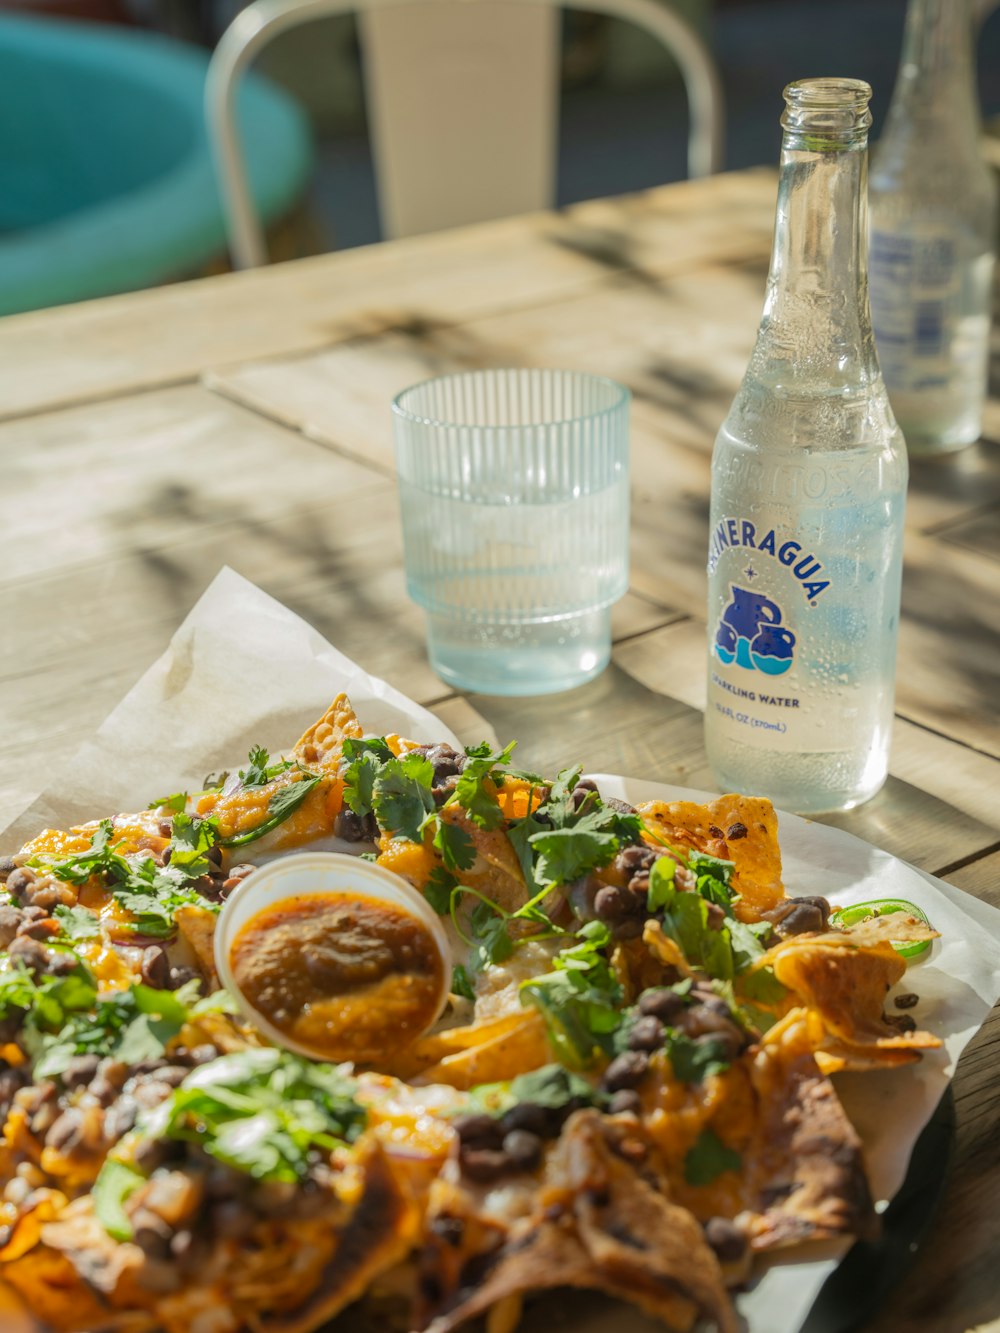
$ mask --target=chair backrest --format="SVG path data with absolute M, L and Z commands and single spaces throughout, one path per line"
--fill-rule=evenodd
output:
M 209 64 L 205 109 L 228 222 L 231 256 L 237 269 L 267 262 L 263 229 L 251 202 L 234 118 L 239 77 L 265 44 L 283 31 L 315 19 L 355 11 L 360 15 L 370 119 L 384 233 L 396 236 L 544 207 L 552 202 L 557 118 L 558 10 L 562 0 L 253 0 L 227 28 Z M 723 124 L 722 96 L 714 62 L 693 28 L 659 0 L 573 0 L 573 8 L 618 16 L 645 29 L 669 49 L 683 74 L 690 112 L 688 167 L 690 176 L 706 175 L 721 167 Z

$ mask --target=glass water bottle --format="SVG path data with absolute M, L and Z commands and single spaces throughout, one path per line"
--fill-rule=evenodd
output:
M 993 273 L 997 223 L 997 184 L 980 151 L 980 123 L 973 56 L 973 29 L 969 0 L 909 0 L 899 73 L 884 131 L 874 151 L 871 175 L 871 304 L 881 366 L 895 412 L 912 453 L 940 453 L 965 446 L 979 438 L 986 387 Z
M 812 79 L 787 87 L 776 226 L 763 315 L 751 361 L 714 448 L 709 556 L 707 751 L 719 788 L 767 795 L 780 807 L 806 814 L 848 809 L 875 794 L 886 778 L 892 721 L 907 467 L 905 447 L 880 372 L 868 308 L 866 184 L 870 86 L 854 79 Z

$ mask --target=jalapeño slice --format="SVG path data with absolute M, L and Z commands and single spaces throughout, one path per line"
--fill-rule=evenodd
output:
M 874 916 L 884 916 L 901 912 L 914 917 L 928 926 L 931 924 L 925 912 L 915 904 L 907 900 L 891 898 L 870 900 L 840 909 L 832 913 L 829 919 L 832 925 L 848 927 Z M 891 941 L 893 948 L 903 957 L 910 961 L 924 954 L 930 949 L 932 941 L 928 940 L 899 942 Z

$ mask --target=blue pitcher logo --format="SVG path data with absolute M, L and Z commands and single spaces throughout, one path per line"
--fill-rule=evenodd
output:
M 796 635 L 781 623 L 782 613 L 777 604 L 761 594 L 731 584 L 731 599 L 720 616 L 713 648 L 720 661 L 728 665 L 734 663 L 748 670 L 758 670 L 770 675 L 780 675 L 791 667 Z

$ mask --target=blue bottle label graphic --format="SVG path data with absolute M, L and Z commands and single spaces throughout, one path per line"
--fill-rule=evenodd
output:
M 781 675 L 791 667 L 797 636 L 783 623 L 783 612 L 777 602 L 762 594 L 735 584 L 730 584 L 730 599 L 724 608 L 717 624 L 713 648 L 718 659 L 726 665 L 735 664 L 749 671 L 759 671 L 772 676 Z

